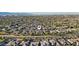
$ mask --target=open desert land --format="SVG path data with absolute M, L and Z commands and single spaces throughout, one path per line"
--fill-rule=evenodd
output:
M 53 15 L 54 16 L 50 15 L 52 16 L 0 16 L 0 45 L 3 46 L 78 46 L 79 44 L 79 16 L 77 15 Z

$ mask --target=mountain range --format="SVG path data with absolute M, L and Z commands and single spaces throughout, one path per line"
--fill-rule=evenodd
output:
M 13 15 L 18 16 L 38 16 L 43 15 L 41 16 L 48 15 L 79 15 L 79 12 L 0 12 L 0 16 L 4 16 L 9 15 L 9 16 Z

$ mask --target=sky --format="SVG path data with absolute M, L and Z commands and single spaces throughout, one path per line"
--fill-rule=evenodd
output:
M 79 5 L 78 0 L 0 0 L 0 12 L 67 12 L 65 11 L 70 12 L 78 12 L 79 11 L 79 7 L 78 9 Z M 76 4 L 73 3 L 76 2 Z

